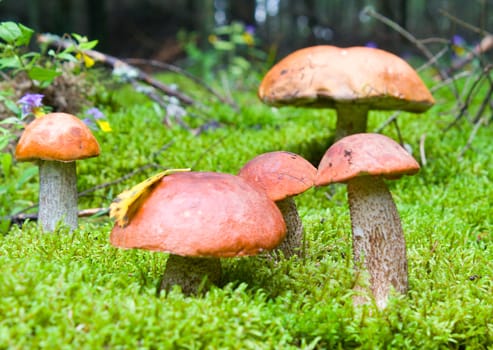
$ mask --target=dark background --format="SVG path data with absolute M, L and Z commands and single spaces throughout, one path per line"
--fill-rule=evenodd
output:
M 99 40 L 98 50 L 121 57 L 138 57 L 153 58 L 171 62 L 184 55 L 176 36 L 180 30 L 199 33 L 198 41 L 204 43 L 214 27 L 236 20 L 255 27 L 255 33 L 265 48 L 276 46 L 276 52 L 281 55 L 301 47 L 316 44 L 329 44 L 342 46 L 363 45 L 371 41 L 382 48 L 399 53 L 415 50 L 414 46 L 392 29 L 372 18 L 360 15 L 365 6 L 372 6 L 375 10 L 399 24 L 418 38 L 449 38 L 458 33 L 473 45 L 482 35 L 461 25 L 444 15 L 444 11 L 475 27 L 493 31 L 493 0 L 458 0 L 454 1 L 432 0 L 382 0 L 378 1 L 346 0 L 125 0 L 0 0 L 0 19 L 17 21 L 38 31 L 59 34 L 75 32 Z

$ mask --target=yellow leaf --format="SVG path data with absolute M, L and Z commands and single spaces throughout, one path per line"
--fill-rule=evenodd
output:
M 152 191 L 154 183 L 155 184 L 165 176 L 178 172 L 186 172 L 192 169 L 168 169 L 147 179 L 128 190 L 126 190 L 119 194 L 110 206 L 110 217 L 115 219 L 116 223 L 121 227 L 125 227 L 130 221 L 137 210 Z
M 112 130 L 110 123 L 108 121 L 100 120 L 96 120 L 96 122 L 101 130 L 104 132 L 111 132 Z

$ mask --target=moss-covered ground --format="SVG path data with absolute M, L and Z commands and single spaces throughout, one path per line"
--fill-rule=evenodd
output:
M 41 233 L 34 221 L 13 227 L 0 237 L 0 349 L 286 349 L 383 348 L 406 349 L 479 349 L 493 347 L 493 127 L 483 125 L 460 160 L 457 156 L 466 144 L 473 126 L 463 117 L 455 127 L 444 133 L 444 129 L 457 115 L 453 98 L 444 88 L 434 93 L 438 103 L 427 113 L 420 115 L 401 113 L 398 118 L 400 133 L 418 161 L 422 161 L 419 150 L 420 139 L 424 140 L 426 163 L 417 175 L 387 182 L 400 213 L 407 242 L 410 290 L 406 296 L 394 296 L 384 311 L 371 304 L 356 309 L 352 304 L 354 273 L 352 269 L 351 232 L 345 184 L 312 189 L 295 198 L 306 230 L 306 258 L 274 262 L 264 256 L 223 260 L 224 272 L 222 284 L 200 297 L 184 297 L 178 288 L 156 298 L 156 287 L 166 264 L 167 254 L 135 250 L 121 250 L 110 246 L 108 239 L 113 223 L 107 216 L 81 219 L 79 229 L 70 234 L 63 228 L 51 234 Z M 203 102 L 208 109 L 184 120 L 192 127 L 214 120 L 213 127 L 197 135 L 175 123 L 170 127 L 164 125 L 162 112 L 149 100 L 127 87 L 113 92 L 111 105 L 98 105 L 106 114 L 113 129 L 111 133 L 97 132 L 102 149 L 101 157 L 78 162 L 80 192 L 105 184 L 80 198 L 80 208 L 106 207 L 118 193 L 164 168 L 190 167 L 194 170 L 236 173 L 246 161 L 263 152 L 281 150 L 296 152 L 316 164 L 330 143 L 335 125 L 335 115 L 331 110 L 294 108 L 274 109 L 260 104 L 253 90 L 235 93 L 241 111 L 237 111 L 209 98 Z M 11 176 L 13 183 L 30 171 L 27 182 L 16 183 L 1 201 L 19 209 L 35 203 L 37 199 L 37 176 L 32 164 L 20 163 L 14 165 Z M 369 130 L 375 130 L 391 116 L 386 112 L 371 112 Z M 397 140 L 396 128 L 391 124 L 380 132 Z M 141 169 L 123 181 L 113 181 Z

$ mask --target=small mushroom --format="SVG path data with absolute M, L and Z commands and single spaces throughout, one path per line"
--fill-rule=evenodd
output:
M 366 132 L 367 124 L 367 117 L 369 110 L 400 110 L 417 113 L 426 112 L 434 103 L 433 97 L 414 69 L 404 60 L 393 54 L 377 48 L 361 47 L 340 48 L 328 45 L 320 45 L 297 50 L 278 62 L 264 77 L 258 89 L 259 98 L 268 105 L 279 106 L 289 105 L 334 108 L 338 114 L 335 135 L 336 140 L 350 134 Z
M 304 192 L 313 186 L 317 170 L 314 166 L 301 156 L 290 152 L 282 151 L 275 151 L 262 154 L 247 162 L 240 171 L 238 175 L 244 178 L 252 184 L 261 188 L 266 192 L 270 199 L 274 201 L 283 215 L 287 229 L 286 237 L 278 247 L 287 259 L 294 255 L 302 256 L 303 226 L 297 210 L 296 204 L 293 197 Z
M 282 215 L 274 203 L 267 196 L 265 192 L 249 184 L 246 180 L 234 175 L 208 172 L 184 172 L 170 174 L 159 181 L 124 227 L 116 224 L 112 230 L 110 240 L 112 245 L 121 248 L 136 248 L 170 253 L 160 288 L 167 291 L 174 285 L 180 285 L 184 294 L 196 294 L 206 289 L 211 284 L 219 284 L 221 277 L 221 267 L 219 258 L 255 255 L 263 251 L 275 248 L 285 236 L 286 228 Z
M 42 228 L 47 231 L 53 231 L 58 223 L 62 222 L 72 229 L 76 229 L 78 220 L 77 213 L 77 187 L 76 160 L 98 156 L 100 152 L 99 144 L 87 126 L 75 116 L 64 113 L 50 113 L 36 119 L 27 125 L 16 147 L 15 156 L 18 161 L 36 161 L 39 167 L 40 186 L 39 191 L 39 209 L 38 220 Z
M 416 161 L 406 150 L 393 140 L 380 134 L 362 133 L 345 137 L 333 144 L 326 152 L 319 165 L 315 185 L 320 186 L 338 182 L 347 183 L 347 188 L 352 230 L 354 260 L 356 269 L 363 267 L 369 272 L 370 286 L 378 308 L 386 308 L 389 293 L 392 286 L 397 292 L 406 293 L 408 288 L 408 278 L 405 240 L 398 212 L 390 192 L 383 179 L 396 179 L 406 174 L 411 175 L 419 171 L 419 165 Z

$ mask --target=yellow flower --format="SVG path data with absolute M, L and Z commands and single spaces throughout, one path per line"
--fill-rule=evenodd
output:
M 42 107 L 33 107 L 32 110 L 32 114 L 37 118 L 38 118 L 45 115 L 46 114 L 43 109 Z
M 208 36 L 208 41 L 212 44 L 213 44 L 218 41 L 218 37 L 216 35 L 212 34 Z
M 95 63 L 95 60 L 93 59 L 89 56 L 83 53 L 79 52 L 76 54 L 76 58 L 84 62 L 84 65 L 88 68 L 92 67 Z
M 104 120 L 96 120 L 96 122 L 101 130 L 104 132 L 111 132 L 112 130 L 111 126 L 109 122 Z
M 243 38 L 245 42 L 248 46 L 253 46 L 255 44 L 255 40 L 253 36 L 253 35 L 248 32 L 244 32 L 243 34 Z

